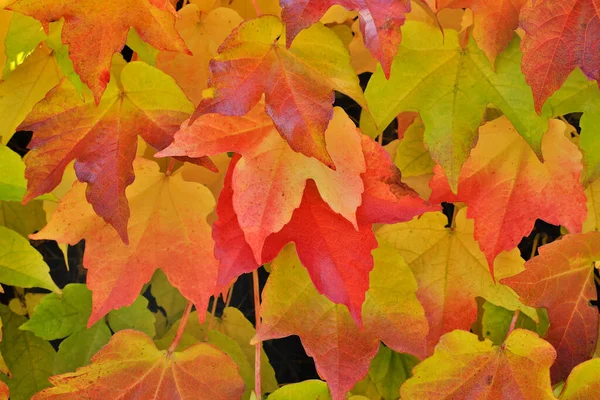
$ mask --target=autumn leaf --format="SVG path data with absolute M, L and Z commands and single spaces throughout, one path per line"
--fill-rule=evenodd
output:
M 520 56 L 517 37 L 510 43 L 505 52 L 498 56 L 495 71 L 491 66 L 486 56 L 471 39 L 463 50 L 457 31 L 445 30 L 443 36 L 438 28 L 423 23 L 410 21 L 403 27 L 403 40 L 393 64 L 390 80 L 386 80 L 381 71 L 376 72 L 369 82 L 365 94 L 373 120 L 364 112 L 361 118 L 361 129 L 372 137 L 381 132 L 401 113 L 407 111 L 418 111 L 425 126 L 425 143 L 433 158 L 441 165 L 449 179 L 452 189 L 456 190 L 460 171 L 477 139 L 477 130 L 483 121 L 486 108 L 490 102 L 498 107 L 511 121 L 537 154 L 541 156 L 541 141 L 543 133 L 547 130 L 547 121 L 537 115 L 533 109 L 533 98 L 519 68 Z
M 58 84 L 62 75 L 57 65 L 55 58 L 50 50 L 45 46 L 40 46 L 21 65 L 0 83 L 0 108 L 2 112 L 0 116 L 0 137 L 10 138 L 17 128 L 33 108 L 36 103 L 43 99 L 47 92 Z
M 250 245 L 257 263 L 261 264 L 264 242 L 270 234 L 280 231 L 290 220 L 295 209 L 299 208 L 307 180 L 312 179 L 316 183 L 320 194 L 333 211 L 341 215 L 356 227 L 356 209 L 360 205 L 364 186 L 360 175 L 366 170 L 361 144 L 361 134 L 342 109 L 337 108 L 326 132 L 329 152 L 338 169 L 333 171 L 319 161 L 294 151 L 278 133 L 262 105 L 258 105 L 243 117 L 228 117 L 216 114 L 209 114 L 201 117 L 177 133 L 173 144 L 157 156 L 182 156 L 193 157 L 215 155 L 227 151 L 232 151 L 242 155 L 232 174 L 233 206 L 246 241 Z
M 88 92 L 84 94 L 86 100 L 81 100 L 76 89 L 68 80 L 64 80 L 37 105 L 18 129 L 35 131 L 29 147 L 33 150 L 26 157 L 28 188 L 24 201 L 28 201 L 41 194 L 49 192 L 59 184 L 65 168 L 72 160 L 76 160 L 75 167 L 79 180 L 89 184 L 86 195 L 96 212 L 118 231 L 123 240 L 127 241 L 127 223 L 130 212 L 125 194 L 126 189 L 134 180 L 132 162 L 135 157 L 138 135 L 155 148 L 162 149 L 171 143 L 174 133 L 194 108 L 173 80 L 162 72 L 141 62 L 132 62 L 121 68 L 118 62 L 112 71 L 115 75 L 97 108 Z
M 269 400 L 298 400 L 305 399 L 332 400 L 326 383 L 319 380 L 307 380 L 297 383 L 284 385 L 269 396 Z
M 595 350 L 599 326 L 598 309 L 589 302 L 597 299 L 594 281 L 594 261 L 600 261 L 600 232 L 592 232 L 584 234 L 565 235 L 562 239 L 539 248 L 539 256 L 533 258 L 526 263 L 526 270 L 516 276 L 503 279 L 502 282 L 515 290 L 527 305 L 546 308 L 551 326 L 544 338 L 556 348 L 558 355 L 557 362 L 551 369 L 553 383 L 564 380 L 576 365 L 589 359 Z
M 600 178 L 590 184 L 585 190 L 586 198 L 587 198 L 586 207 L 588 211 L 588 214 L 586 219 L 583 223 L 582 233 L 585 233 L 593 231 L 600 231 Z
M 300 33 L 289 50 L 285 48 L 285 37 L 281 21 L 273 16 L 266 15 L 244 23 L 234 30 L 221 46 L 216 57 L 211 62 L 210 97 L 202 99 L 191 120 L 208 113 L 218 113 L 230 116 L 241 116 L 247 114 L 265 94 L 266 110 L 280 133 L 289 143 L 292 149 L 308 156 L 317 158 L 330 166 L 335 165 L 326 148 L 324 134 L 333 114 L 334 90 L 344 93 L 366 108 L 366 103 L 356 75 L 350 64 L 350 57 L 343 45 L 334 33 L 319 23 Z
M 375 232 L 379 240 L 397 249 L 412 269 L 419 286 L 417 295 L 425 310 L 429 325 L 428 345 L 431 350 L 442 335 L 457 329 L 469 330 L 477 315 L 476 297 L 482 297 L 497 305 L 513 310 L 519 309 L 537 321 L 537 316 L 535 310 L 520 303 L 516 294 L 507 286 L 494 283 L 494 279 L 490 273 L 484 254 L 480 250 L 473 237 L 473 222 L 465 217 L 465 209 L 458 211 L 453 228 L 447 228 L 447 218 L 441 213 L 428 213 L 410 222 L 384 226 Z M 522 271 L 524 263 L 517 250 L 501 254 L 495 261 L 495 278 L 515 275 Z
M 318 22 L 328 9 L 334 5 L 340 5 L 350 10 L 356 10 L 359 15 L 361 32 L 365 40 L 366 45 L 374 56 L 380 62 L 387 77 L 389 77 L 392 60 L 402 39 L 401 28 L 405 21 L 405 14 L 411 11 L 410 0 L 380 0 L 373 2 L 362 0 L 282 0 L 282 19 L 286 26 L 286 36 L 288 48 L 300 31 Z
M 572 370 L 559 397 L 560 400 L 576 400 L 589 398 L 593 398 L 600 390 L 600 359 L 593 359 L 580 364 Z
M 118 234 L 98 217 L 85 199 L 86 184 L 75 183 L 72 190 L 63 197 L 49 224 L 40 232 L 30 237 L 37 239 L 49 239 L 73 245 L 83 239 L 87 240 L 83 264 L 88 269 L 87 285 L 93 294 L 93 309 L 88 324 L 88 328 L 110 311 L 133 303 L 146 282 L 150 280 L 156 269 L 161 268 L 174 286 L 178 288 L 185 297 L 192 300 L 198 309 L 206 309 L 209 298 L 213 294 L 217 272 L 217 262 L 213 256 L 213 243 L 206 218 L 214 209 L 214 198 L 208 189 L 201 185 L 183 180 L 178 173 L 168 176 L 159 172 L 157 163 L 140 158 L 133 164 L 137 179 L 128 191 L 128 198 L 132 205 L 133 214 L 129 222 L 130 245 L 123 244 Z
M 182 8 L 178 13 L 181 17 L 176 21 L 176 28 L 193 55 L 183 54 L 165 51 L 159 53 L 156 62 L 157 67 L 174 78 L 192 102 L 197 105 L 202 99 L 202 91 L 207 88 L 209 73 L 209 62 L 217 53 L 218 47 L 225 39 L 243 20 L 234 10 L 222 7 L 206 12 L 201 12 L 197 5 L 191 4 Z
M 130 26 L 134 27 L 143 39 L 158 49 L 168 51 L 189 52 L 184 43 L 175 30 L 174 10 L 170 4 L 164 1 L 152 0 L 124 0 L 113 3 L 99 3 L 94 0 L 82 0 L 66 3 L 60 0 L 18 0 L 9 6 L 9 9 L 32 17 L 39 20 L 47 33 L 51 22 L 64 18 L 65 22 L 62 33 L 62 42 L 69 46 L 70 55 L 76 72 L 80 75 L 81 79 L 92 91 L 96 104 L 100 103 L 103 94 L 111 77 L 110 70 L 112 56 L 123 49 Z
M 24 177 L 25 166 L 20 156 L 8 147 L 0 144 L 0 201 L 21 201 L 25 192 L 27 183 Z
M 522 68 L 528 83 L 532 88 L 534 94 L 536 111 L 540 112 L 545 101 L 564 83 L 571 72 L 577 67 L 591 80 L 597 80 L 600 76 L 600 43 L 597 39 L 597 33 L 600 28 L 600 8 L 595 0 L 569 0 L 562 2 L 544 0 L 526 4 L 522 11 L 520 24 L 526 33 L 521 45 L 523 56 Z
M 525 235 L 530 233 L 537 218 L 552 224 L 565 226 L 570 232 L 580 232 L 586 215 L 584 190 L 579 181 L 582 168 L 580 151 L 564 135 L 564 123 L 557 120 L 550 120 L 550 128 L 543 137 L 542 150 L 545 162 L 541 162 L 506 118 L 502 117 L 487 124 L 481 128 L 479 141 L 461 172 L 457 196 L 452 195 L 441 169 L 437 167 L 431 183 L 433 191 L 430 201 L 460 201 L 468 204 L 467 217 L 475 219 L 475 236 L 492 269 L 494 259 L 501 251 L 514 249 Z
M 401 388 L 401 397 L 409 399 L 466 398 L 473 399 L 512 399 L 518 400 L 540 399 L 554 400 L 549 375 L 549 369 L 556 357 L 556 353 L 552 346 L 530 331 L 518 329 L 512 332 L 501 347 L 496 347 L 488 340 L 480 341 L 476 335 L 468 332 L 457 330 L 444 335 L 436 347 L 434 355 L 425 360 L 414 368 L 413 375 Z
M 6 384 L 6 383 L 0 381 L 0 400 L 9 400 L 9 396 L 10 394 L 9 392 L 9 388 Z
M 75 372 L 51 377 L 50 381 L 54 386 L 35 395 L 32 399 L 37 400 L 49 399 L 96 398 L 120 398 L 125 399 L 148 398 L 191 398 L 209 390 L 211 398 L 238 400 L 243 392 L 244 386 L 233 361 L 222 352 L 207 344 L 198 344 L 182 352 L 172 353 L 158 350 L 150 338 L 141 332 L 126 330 L 115 334 L 109 343 L 93 357 L 91 365 L 80 368 Z
M 479 46 L 485 53 L 493 66 L 498 55 L 504 51 L 514 36 L 514 31 L 519 27 L 519 19 L 520 11 L 528 0 L 498 0 L 494 1 L 476 0 L 440 0 L 435 8 L 469 8 L 473 11 L 474 17 L 474 21 L 473 36 Z
M 262 322 L 254 341 L 261 341 L 293 335 L 299 335 L 308 355 L 314 358 L 319 375 L 327 381 L 334 400 L 343 399 L 348 391 L 367 373 L 370 362 L 377 352 L 380 339 L 395 350 L 423 356 L 425 351 L 425 339 L 427 325 L 422 308 L 415 295 L 417 286 L 410 270 L 396 251 L 387 246 L 374 250 L 375 266 L 370 276 L 371 282 L 363 308 L 364 329 L 360 329 L 343 306 L 334 304 L 317 292 L 291 246 L 286 248 L 272 264 L 272 271 L 264 290 L 261 311 Z M 314 325 L 305 323 L 308 321 L 320 321 Z

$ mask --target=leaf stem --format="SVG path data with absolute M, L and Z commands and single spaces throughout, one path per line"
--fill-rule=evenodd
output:
M 514 313 L 511 322 L 510 326 L 505 339 L 501 347 L 502 347 L 503 350 L 505 347 L 506 341 L 515 328 L 518 318 L 520 314 L 520 310 L 518 308 Z
M 216 310 L 216 306 L 218 301 L 218 296 L 214 296 L 214 298 L 211 310 L 211 316 L 209 321 L 208 328 L 206 332 L 206 339 L 208 339 L 209 332 L 212 330 L 215 317 Z
M 168 350 L 168 354 L 172 354 L 178 346 L 181 339 L 189 318 L 193 304 L 191 301 L 188 301 L 186 308 L 180 322 L 176 335 Z
M 234 281 L 230 286 L 228 289 L 225 301 L 225 308 L 229 307 L 231 302 L 232 295 L 234 284 L 235 286 L 236 281 Z
M 537 233 L 534 238 L 534 241 L 532 247 L 532 251 L 529 259 L 531 259 L 535 256 L 539 243 L 540 237 L 541 237 L 540 233 Z
M 170 158 L 170 161 L 165 174 L 167 176 L 171 176 L 175 163 L 176 160 L 174 158 Z
M 252 3 L 254 7 L 255 11 L 257 15 L 257 17 L 260 17 L 262 14 L 257 0 L 252 0 Z
M 452 217 L 450 229 L 453 230 L 456 228 L 456 220 L 457 214 L 459 210 L 457 206 L 455 205 L 454 204 L 453 215 Z
M 262 393 L 261 386 L 261 354 L 262 344 L 260 341 L 255 344 L 255 391 L 257 398 L 257 400 L 261 400 Z M 260 298 L 259 287 L 258 270 L 254 270 L 252 274 L 253 278 L 254 306 L 255 305 L 255 326 L 257 333 L 260 327 Z

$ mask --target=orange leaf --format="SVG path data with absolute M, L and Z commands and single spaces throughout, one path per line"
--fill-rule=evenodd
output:
M 550 327 L 545 338 L 555 347 L 558 353 L 557 362 L 551 370 L 553 383 L 564 380 L 575 366 L 591 357 L 595 349 L 598 336 L 599 316 L 597 308 L 589 303 L 597 298 L 594 282 L 594 261 L 600 261 L 600 232 L 592 232 L 584 234 L 565 235 L 562 239 L 539 248 L 539 255 L 526 263 L 526 270 L 518 275 L 501 281 L 515 290 L 526 304 L 536 307 L 545 307 L 548 312 Z
M 60 0 L 18 0 L 7 8 L 9 9 L 30 16 L 42 22 L 47 33 L 51 22 L 65 18 L 65 24 L 62 31 L 62 42 L 68 46 L 74 69 L 93 92 L 96 104 L 100 103 L 101 98 L 111 77 L 109 71 L 113 54 L 123 50 L 130 27 L 134 27 L 141 38 L 159 50 L 185 52 L 189 52 L 175 29 L 175 12 L 171 4 L 164 0 L 121 0 L 113 2 L 99 2 L 95 0 L 80 0 L 67 2 Z
M 549 127 L 542 140 L 542 153 L 545 160 L 543 164 L 506 118 L 502 117 L 480 128 L 479 141 L 460 173 L 457 197 L 452 194 L 442 170 L 438 165 L 431 183 L 433 190 L 430 202 L 459 201 L 468 204 L 467 217 L 475 219 L 475 236 L 491 267 L 495 258 L 501 251 L 514 249 L 523 237 L 529 234 L 538 218 L 552 224 L 565 226 L 570 232 L 580 232 L 587 214 L 585 193 L 579 179 L 582 168 L 580 151 L 564 135 L 564 123 L 551 119 Z
M 92 357 L 92 364 L 79 368 L 76 372 L 50 377 L 53 386 L 33 396 L 33 400 L 67 400 L 76 398 L 87 399 L 120 399 L 124 400 L 145 399 L 181 399 L 204 398 L 230 400 L 239 400 L 244 392 L 244 384 L 238 372 L 236 364 L 224 353 L 212 346 L 204 343 L 197 344 L 181 352 L 170 353 L 158 350 L 151 338 L 143 333 L 132 330 L 124 330 L 115 334 L 107 345 Z
M 91 326 L 111 310 L 132 304 L 146 282 L 150 280 L 156 269 L 161 268 L 174 286 L 200 310 L 206 309 L 215 286 L 218 264 L 213 255 L 214 244 L 211 238 L 211 230 L 205 218 L 213 211 L 215 202 L 211 192 L 200 184 L 184 181 L 177 172 L 172 177 L 160 173 L 155 162 L 139 158 L 134 163 L 136 181 L 128 190 L 128 198 L 132 205 L 132 215 L 129 223 L 130 245 L 123 244 L 114 230 L 95 215 L 91 207 L 85 200 L 85 184 L 77 182 L 69 193 L 63 197 L 49 224 L 42 231 L 30 237 L 37 239 L 49 239 L 73 245 L 83 239 L 87 240 L 83 263 L 88 270 L 87 285 L 92 292 L 93 309 L 87 326 Z M 197 313 L 204 318 L 205 313 Z
M 193 116 L 192 121 L 203 114 L 216 113 L 232 116 L 246 115 L 260 100 L 264 92 L 267 113 L 271 116 L 278 130 L 294 150 L 318 159 L 332 167 L 335 163 L 327 152 L 332 149 L 326 148 L 324 133 L 333 115 L 334 90 L 347 94 L 366 109 L 366 102 L 357 77 L 350 63 L 350 57 L 343 44 L 334 32 L 319 24 L 299 34 L 290 49 L 286 49 L 283 24 L 276 16 L 267 15 L 242 23 L 222 44 L 216 57 L 211 62 L 210 90 L 206 98 L 202 100 Z

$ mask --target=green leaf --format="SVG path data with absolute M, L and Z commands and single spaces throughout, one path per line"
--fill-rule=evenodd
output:
M 28 238 L 28 235 L 40 230 L 46 225 L 46 213 L 43 207 L 42 201 L 35 200 L 23 205 L 19 202 L 5 201 L 0 201 L 0 225 L 17 232 L 23 236 Z
M 52 375 L 54 359 L 56 354 L 52 346 L 47 342 L 37 337 L 33 333 L 20 330 L 19 326 L 25 322 L 26 318 L 14 314 L 4 305 L 0 305 L 0 315 L 3 324 L 2 329 L 3 337 L 0 343 L 0 352 L 12 374 L 12 378 L 8 378 L 2 375 L 2 380 L 9 385 L 11 400 L 30 400 L 32 395 L 51 385 L 47 378 Z
M 46 37 L 40 22 L 33 18 L 19 13 L 13 13 L 13 14 L 5 40 L 6 63 L 4 67 L 3 78 L 6 78 L 18 65 L 22 64 L 25 60 Z
M 140 60 L 145 62 L 150 65 L 155 66 L 159 51 L 146 42 L 142 40 L 134 28 L 131 28 L 128 33 L 126 45 L 138 54 Z
M 161 319 L 156 318 L 157 323 L 156 328 L 157 338 L 162 337 L 173 324 L 181 318 L 188 302 L 173 285 L 171 285 L 163 271 L 159 269 L 154 274 L 150 282 L 150 288 L 152 296 L 155 298 L 157 304 L 166 315 L 166 324 L 161 323 Z
M 431 157 L 430 153 L 424 145 L 424 132 L 425 128 L 421 120 L 417 119 L 406 131 L 397 149 L 394 162 L 396 166 L 400 169 L 403 178 L 423 175 L 433 173 L 433 168 L 435 164 Z
M 0 200 L 7 201 L 13 201 L 20 202 L 22 199 L 27 187 L 27 182 L 24 176 L 25 169 L 25 165 L 20 156 L 5 145 L 0 145 Z
M 145 333 L 152 338 L 156 335 L 155 324 L 155 318 L 153 314 L 148 308 L 148 301 L 144 296 L 139 296 L 131 306 L 127 306 L 110 312 L 107 317 L 108 323 L 113 332 L 116 332 L 127 329 L 133 329 L 141 331 Z
M 87 322 L 92 310 L 91 293 L 84 284 L 69 284 L 63 288 L 62 295 L 54 293 L 47 295 L 35 309 L 35 311 L 31 319 L 21 326 L 21 329 L 33 332 L 37 336 L 46 340 L 54 340 L 64 338 L 77 332 L 86 329 Z
M 489 302 L 485 302 L 483 306 L 482 329 L 483 337 L 492 341 L 494 344 L 499 345 L 503 343 L 508 333 L 514 312 L 505 308 L 497 306 Z M 545 334 L 549 326 L 548 317 L 547 313 L 540 310 L 536 310 L 540 319 L 540 323 L 538 324 L 530 318 L 522 313 L 519 314 L 515 327 L 529 330 L 537 333 L 541 337 Z
M 52 280 L 49 273 L 49 267 L 44 261 L 41 255 L 29 244 L 28 240 L 24 238 L 16 232 L 4 227 L 0 227 L 0 283 L 24 288 L 39 287 L 58 292 L 61 291 Z
M 398 399 L 400 387 L 411 375 L 412 368 L 420 362 L 416 357 L 406 354 L 400 354 L 384 346 L 380 346 L 378 353 L 371 362 L 370 368 L 368 374 L 362 381 L 358 382 L 351 392 L 358 395 L 363 395 L 370 399 L 378 399 L 393 400 Z
M 89 329 L 80 330 L 74 333 L 61 342 L 57 353 L 53 371 L 53 375 L 56 375 L 74 371 L 78 368 L 89 364 L 92 356 L 108 343 L 111 337 L 111 332 L 104 320 L 100 320 Z
M 373 121 L 364 113 L 360 123 L 363 131 L 373 137 L 384 130 L 397 115 L 405 111 L 418 111 L 426 127 L 425 142 L 433 158 L 443 167 L 452 188 L 456 190 L 460 171 L 477 139 L 478 129 L 481 124 L 488 104 L 493 103 L 505 114 L 538 155 L 541 155 L 541 139 L 548 126 L 547 120 L 538 116 L 534 110 L 532 93 L 524 78 L 520 68 L 521 55 L 518 37 L 514 39 L 496 61 L 495 70 L 491 66 L 487 57 L 471 39 L 466 49 L 462 49 L 456 30 L 445 30 L 443 35 L 437 27 L 418 22 L 408 21 L 402 29 L 403 40 L 393 63 L 389 82 L 380 67 L 370 80 L 365 93 Z
M 69 47 L 63 43 L 61 38 L 62 28 L 64 24 L 64 19 L 50 24 L 50 34 L 47 39 L 46 42 L 49 48 L 53 50 L 58 65 L 63 74 L 70 80 L 77 90 L 80 96 L 83 96 L 83 90 L 84 86 L 79 76 L 75 71 L 71 60 L 69 56 Z
M 585 177 L 588 183 L 600 178 L 600 136 L 599 132 L 600 122 L 600 93 L 597 83 L 586 78 L 584 74 L 577 68 L 569 77 L 562 87 L 545 103 L 542 111 L 543 115 L 549 118 L 558 116 L 574 112 L 584 112 L 579 122 L 581 129 L 579 145 L 582 150 L 584 162 L 587 168 Z
M 268 398 L 268 400 L 332 400 L 326 383 L 319 380 L 308 380 L 302 382 L 283 386 L 271 394 Z

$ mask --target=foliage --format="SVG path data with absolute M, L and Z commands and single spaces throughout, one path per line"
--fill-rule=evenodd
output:
M 591 399 L 599 393 L 600 183 L 600 9 L 594 0 L 121 0 L 117 2 L 44 0 L 0 0 L 0 285 L 0 400 L 51 399 L 332 399 Z M 322 380 L 284 381 L 268 344 L 297 335 Z M 230 305 L 245 273 L 252 273 L 253 317 Z M 559 237 L 549 237 L 541 223 L 552 224 Z M 85 242 L 82 260 L 71 256 Z M 56 259 L 70 270 L 56 270 Z

